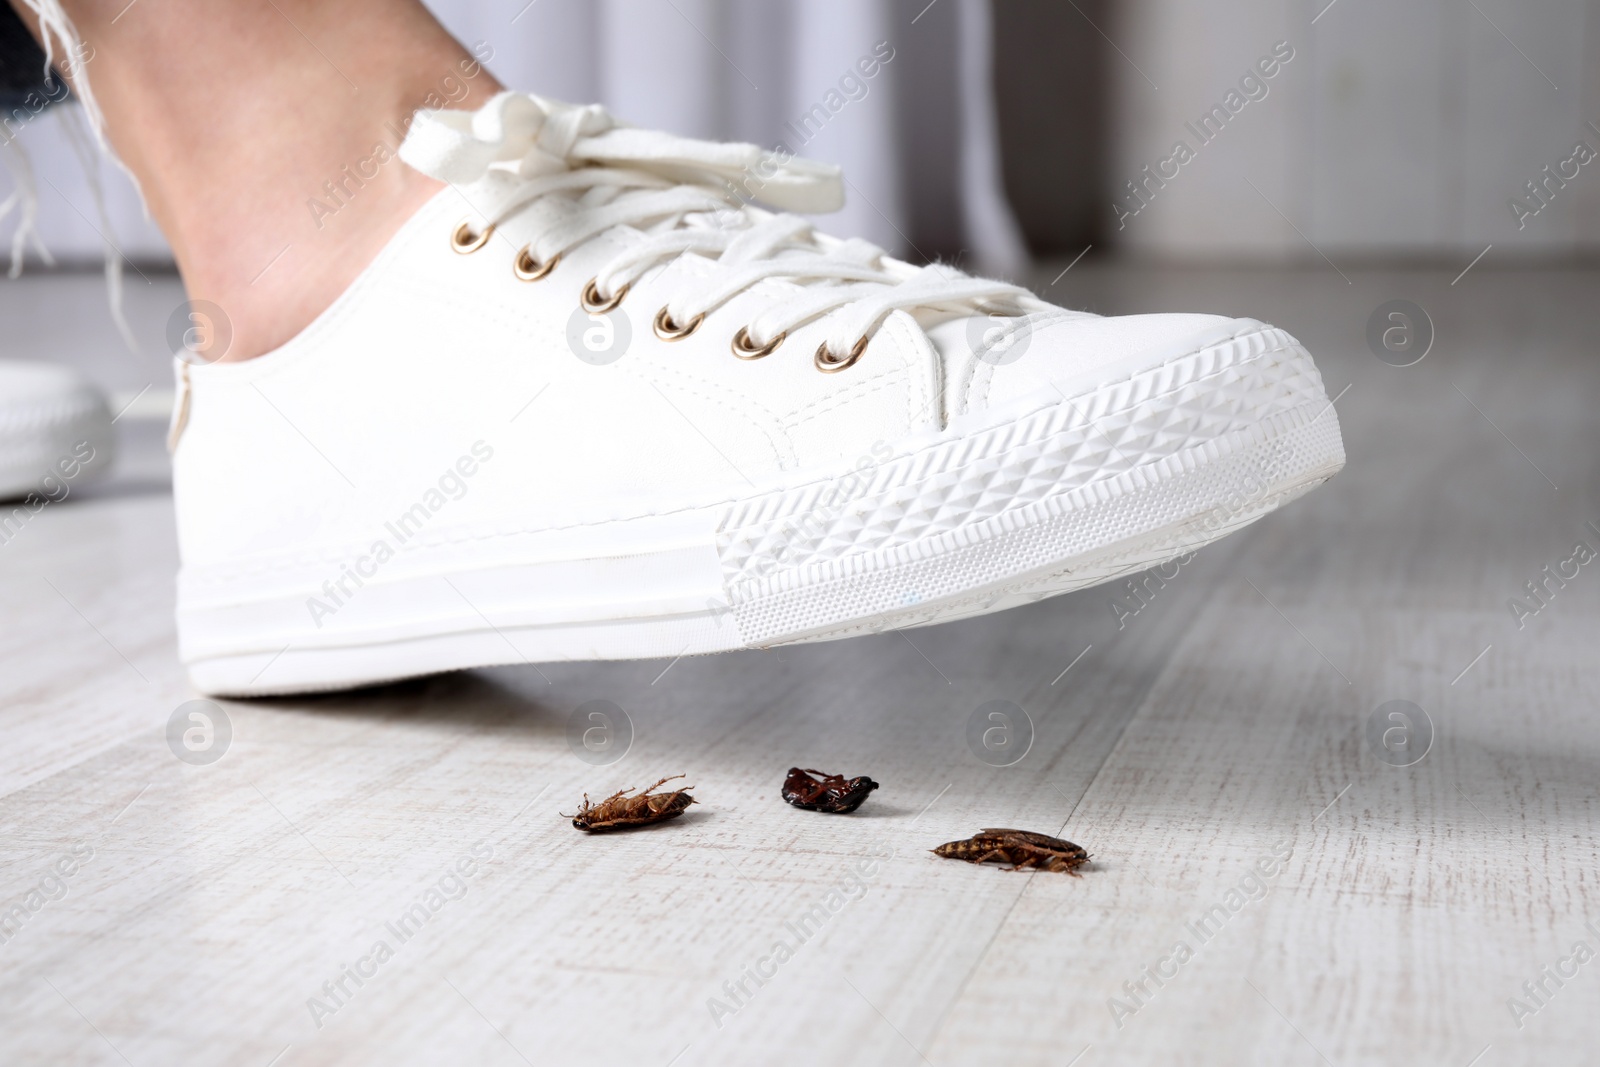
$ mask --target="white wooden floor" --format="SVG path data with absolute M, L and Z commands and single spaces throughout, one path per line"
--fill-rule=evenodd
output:
M 0 1063 L 21 1065 L 666 1064 L 1199 1064 L 1577 1064 L 1600 1057 L 1600 883 L 1600 568 L 1583 566 L 1520 631 L 1506 602 L 1581 542 L 1600 547 L 1600 387 L 1592 272 L 1412 273 L 1099 270 L 1090 258 L 1046 292 L 1102 311 L 1207 310 L 1254 314 L 1292 330 L 1318 355 L 1345 429 L 1348 470 L 1306 499 L 1198 555 L 1121 627 L 1106 586 L 978 621 L 825 645 L 705 659 L 487 670 L 332 698 L 224 703 L 232 744 L 209 766 L 175 759 L 165 724 L 189 693 L 173 658 L 174 551 L 159 426 L 128 416 L 118 480 L 50 507 L 1 550 L 0 911 L 23 905 L 0 949 Z M 159 350 L 125 358 L 103 325 L 96 279 L 40 278 L 0 286 L 0 353 L 84 364 L 124 395 L 167 381 Z M 992 824 L 1063 833 L 1096 854 L 1081 880 L 935 859 L 926 849 Z M 624 836 L 586 838 L 560 818 L 581 796 L 687 772 L 700 803 L 676 823 Z M 1392 297 L 1426 306 L 1439 334 L 1427 359 L 1403 370 L 1377 361 L 1363 340 L 1368 314 Z M 790 764 L 872 776 L 884 785 L 854 817 L 789 809 L 776 793 Z M 1036 724 L 1032 748 L 1015 767 L 982 764 L 964 741 L 972 710 L 994 699 L 1016 702 Z M 568 716 L 602 698 L 626 710 L 637 736 L 620 764 L 591 767 L 568 748 Z M 1414 702 L 1432 723 L 1432 748 L 1409 768 L 1384 763 L 1365 732 L 1373 710 L 1392 699 Z M 133 315 L 153 351 L 179 291 L 169 279 L 133 280 Z M 417 900 L 429 920 L 402 941 L 397 926 Z

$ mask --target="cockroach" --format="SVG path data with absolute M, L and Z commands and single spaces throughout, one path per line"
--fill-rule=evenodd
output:
M 853 813 L 879 784 L 866 776 L 847 779 L 840 775 L 794 767 L 789 770 L 781 790 L 782 797 L 790 804 L 801 809 L 837 813 Z
M 1029 867 L 1081 877 L 1074 868 L 1088 862 L 1090 856 L 1084 848 L 1072 842 L 1038 833 L 1002 828 L 986 828 L 969 838 L 940 845 L 931 851 L 942 857 L 982 863 L 992 860 L 1011 863 L 1013 871 Z
M 589 832 L 608 831 L 666 821 L 683 814 L 688 806 L 696 802 L 689 792 L 694 786 L 659 794 L 652 792 L 664 783 L 686 776 L 681 774 L 662 779 L 642 792 L 631 796 L 633 789 L 620 790 L 597 804 L 591 805 L 587 793 L 579 812 L 570 817 L 575 828 Z

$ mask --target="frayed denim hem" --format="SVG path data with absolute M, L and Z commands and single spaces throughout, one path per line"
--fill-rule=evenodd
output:
M 47 77 L 44 53 L 18 14 L 7 4 L 0 4 L 0 110 L 7 114 L 17 109 L 41 109 L 63 98 L 64 87 L 58 77 Z
M 43 79 L 35 86 L 22 90 L 0 89 L 0 142 L 9 141 L 25 126 L 55 104 L 63 103 L 71 99 L 71 93 L 63 80 L 52 72 L 50 79 Z

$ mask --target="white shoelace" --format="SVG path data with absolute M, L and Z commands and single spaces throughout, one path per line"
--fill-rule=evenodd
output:
M 592 287 L 601 300 L 617 298 L 650 269 L 690 253 L 713 260 L 722 268 L 712 277 L 679 286 L 664 306 L 671 325 L 691 332 L 703 316 L 766 279 L 782 278 L 802 286 L 795 298 L 775 303 L 749 323 L 742 334 L 751 348 L 775 345 L 792 329 L 827 315 L 833 318 L 825 343 L 830 362 L 844 360 L 893 310 L 918 309 L 970 314 L 1000 308 L 1016 314 L 1045 307 L 1024 288 L 969 276 L 946 266 L 913 267 L 860 239 L 840 240 L 815 231 L 808 220 L 747 205 L 732 191 L 736 183 L 761 202 L 786 211 L 828 212 L 843 205 L 843 182 L 838 168 L 809 160 L 779 157 L 754 145 L 710 142 L 624 127 L 599 106 L 576 106 L 506 91 L 477 111 L 419 111 L 400 150 L 401 159 L 422 172 L 460 187 L 470 203 L 493 202 L 484 224 L 494 228 L 515 217 L 536 235 L 526 250 L 534 265 L 550 265 L 567 250 L 617 227 L 631 227 L 642 235 L 598 269 Z

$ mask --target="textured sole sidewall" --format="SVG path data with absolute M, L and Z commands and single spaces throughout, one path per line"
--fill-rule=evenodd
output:
M 1345 462 L 1337 421 L 1327 407 L 1286 413 L 1228 440 L 1209 442 L 1167 459 L 919 543 L 827 562 L 798 572 L 772 575 L 731 591 L 733 610 L 747 641 L 756 647 L 928 624 L 982 612 L 981 603 L 1045 588 L 1052 594 L 1093 585 L 1129 571 L 1154 566 L 1221 537 L 1331 477 Z
M 625 521 L 623 541 L 639 568 L 628 582 L 597 576 L 584 588 L 612 606 L 598 615 L 571 619 L 541 608 L 537 582 L 487 617 L 440 598 L 452 575 L 491 589 L 538 562 L 537 545 L 491 566 L 465 548 L 427 560 L 416 574 L 391 584 L 384 619 L 333 633 L 283 626 L 283 605 L 298 601 L 287 587 L 212 578 L 211 595 L 198 602 L 180 592 L 179 643 L 197 688 L 220 695 L 258 695 L 336 689 L 448 670 L 508 663 L 667 657 L 828 639 L 965 617 L 1094 584 L 1164 562 L 1258 518 L 1334 474 L 1345 462 L 1338 421 L 1309 355 L 1282 331 L 1264 330 L 1191 355 L 1080 399 L 1090 417 L 1069 403 L 888 461 L 870 471 L 865 485 L 848 475 L 735 501 L 712 516 L 715 535 L 700 548 L 709 570 L 684 589 L 682 568 L 663 549 L 662 529 L 646 520 Z

